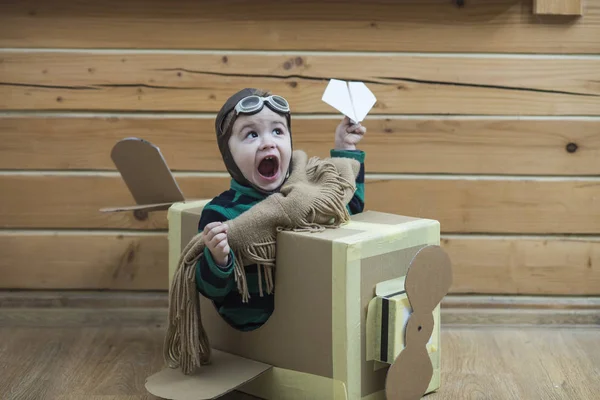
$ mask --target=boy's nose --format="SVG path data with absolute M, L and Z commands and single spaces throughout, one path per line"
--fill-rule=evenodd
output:
M 264 137 L 261 144 L 261 148 L 266 149 L 275 147 L 275 143 L 273 139 L 268 135 L 265 136 L 267 137 Z

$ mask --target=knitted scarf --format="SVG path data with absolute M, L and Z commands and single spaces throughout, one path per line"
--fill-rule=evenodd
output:
M 273 292 L 272 269 L 275 265 L 277 233 L 281 231 L 304 231 L 315 232 L 338 227 L 348 221 L 350 217 L 346 208 L 356 189 L 355 181 L 360 165 L 358 161 L 347 158 L 309 158 L 303 151 L 297 150 L 292 154 L 294 162 L 290 176 L 279 192 L 270 195 L 247 211 L 227 222 L 228 226 L 227 240 L 234 255 L 234 276 L 244 303 L 250 299 L 244 269 L 245 265 L 258 264 L 260 296 L 263 296 L 263 282 L 268 294 Z M 196 285 L 196 264 L 205 250 L 201 232 L 190 241 L 181 254 L 178 267 L 174 275 L 169 296 L 169 310 L 167 332 L 164 344 L 164 358 L 170 368 L 180 368 L 185 375 L 193 374 L 197 367 L 210 363 L 211 350 L 208 338 L 201 322 L 199 294 Z

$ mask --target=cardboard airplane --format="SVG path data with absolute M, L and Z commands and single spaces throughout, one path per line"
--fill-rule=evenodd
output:
M 211 364 L 203 366 L 190 376 L 166 366 L 148 377 L 145 388 L 156 397 L 178 400 L 212 400 L 236 389 L 264 399 L 293 399 L 297 398 L 359 400 L 412 400 L 439 389 L 441 384 L 440 303 L 452 284 L 451 262 L 440 246 L 439 221 L 371 211 L 351 216 L 349 224 L 320 233 L 282 232 L 278 235 L 277 268 L 275 283 L 275 311 L 263 326 L 253 331 L 243 332 L 234 329 L 221 318 L 212 302 L 200 295 L 201 317 L 212 348 Z M 124 138 L 113 147 L 111 157 L 138 205 L 107 208 L 103 212 L 145 211 L 168 210 L 169 281 L 174 273 L 182 250 L 197 233 L 201 212 L 209 199 L 186 200 L 158 148 L 142 138 Z M 366 106 L 353 101 L 351 110 L 334 101 L 357 122 L 364 118 Z M 347 95 L 355 99 L 359 90 Z
M 373 399 L 408 400 L 415 399 L 440 388 L 440 302 L 451 286 L 452 276 L 450 260 L 440 246 L 440 229 L 437 221 L 366 210 L 352 217 L 347 225 L 320 233 L 284 232 L 279 234 L 275 288 L 275 311 L 265 325 L 252 332 L 239 332 L 224 322 L 209 300 L 200 296 L 202 320 L 211 343 L 212 363 L 201 368 L 193 375 L 185 375 L 178 369 L 164 368 L 147 378 L 146 389 L 160 398 L 179 400 L 201 400 L 217 398 L 236 389 L 266 399 L 291 399 L 295 398 L 369 400 Z M 157 147 L 142 139 L 128 138 L 117 143 L 110 154 L 139 205 L 103 209 L 104 212 L 168 209 L 169 281 L 174 273 L 181 251 L 197 232 L 201 213 L 208 200 L 185 200 Z M 163 187 L 168 196 L 157 196 Z M 144 162 L 142 169 L 135 161 Z

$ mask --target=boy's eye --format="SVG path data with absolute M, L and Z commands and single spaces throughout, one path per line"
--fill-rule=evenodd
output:
M 254 138 L 258 137 L 258 134 L 254 131 L 252 131 L 248 133 L 247 136 L 247 137 L 251 137 Z
M 278 135 L 282 135 L 283 133 L 281 129 L 277 128 L 273 130 L 273 132 Z

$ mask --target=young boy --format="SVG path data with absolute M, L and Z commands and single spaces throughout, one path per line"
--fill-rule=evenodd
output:
M 203 232 L 206 247 L 196 266 L 196 281 L 199 292 L 213 301 L 219 313 L 232 327 L 244 331 L 254 330 L 266 322 L 274 310 L 274 294 L 259 296 L 258 273 L 256 265 L 245 266 L 250 300 L 243 304 L 234 279 L 233 254 L 227 242 L 227 220 L 233 219 L 273 193 L 279 190 L 288 177 L 292 162 L 291 114 L 288 103 L 284 98 L 254 89 L 244 89 L 230 97 L 218 113 L 215 124 L 218 144 L 227 169 L 232 178 L 230 188 L 213 199 L 204 207 L 199 223 L 199 232 Z M 355 148 L 367 130 L 359 124 L 351 124 L 346 116 L 338 126 L 335 133 L 334 148 L 330 152 L 331 157 L 347 157 L 357 159 L 361 165 L 356 181 L 357 189 L 347 208 L 350 214 L 362 212 L 364 205 L 364 152 Z

